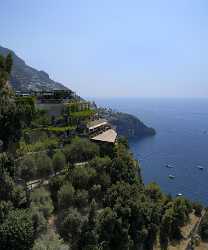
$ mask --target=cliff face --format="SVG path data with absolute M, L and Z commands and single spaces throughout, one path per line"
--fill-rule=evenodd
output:
M 15 90 L 27 91 L 28 90 L 42 90 L 63 89 L 67 89 L 65 86 L 59 83 L 52 80 L 47 73 L 43 71 L 39 71 L 29 66 L 19 57 L 12 51 L 6 48 L 0 46 L 0 54 L 4 56 L 5 56 L 9 53 L 11 53 L 13 58 L 13 65 L 11 75 L 10 82 L 12 86 Z
M 100 115 L 104 117 L 106 119 L 114 126 L 115 126 L 119 135 L 124 136 L 128 138 L 140 138 L 148 136 L 152 136 L 156 134 L 156 132 L 154 129 L 147 126 L 135 116 L 125 113 L 120 112 L 116 112 L 109 109 L 99 109 L 99 111 Z

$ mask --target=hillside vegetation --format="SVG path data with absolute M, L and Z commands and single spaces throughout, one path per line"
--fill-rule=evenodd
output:
M 121 137 L 115 145 L 105 145 L 92 143 L 86 136 L 81 138 L 74 135 L 69 136 L 67 140 L 63 138 L 55 131 L 47 131 L 39 129 L 47 126 L 48 122 L 46 113 L 37 110 L 31 98 L 17 101 L 8 85 L 8 81 L 12 65 L 11 54 L 5 58 L 0 57 L 0 139 L 3 143 L 0 159 L 0 250 L 56 250 L 66 249 L 77 250 L 152 250 L 156 242 L 160 242 L 160 248 L 164 250 L 168 248 L 169 243 L 175 240 L 179 242 L 182 238 L 181 227 L 189 223 L 189 214 L 195 209 L 200 217 L 202 208 L 182 197 L 173 198 L 162 193 L 158 185 L 154 183 L 144 186 L 138 163 L 133 157 L 128 147 L 128 142 Z M 203 231 L 206 236 L 206 226 Z M 72 122 L 79 122 L 77 118 Z

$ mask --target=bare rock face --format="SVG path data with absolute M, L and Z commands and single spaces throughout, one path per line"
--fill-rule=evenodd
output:
M 10 81 L 11 86 L 16 90 L 26 91 L 31 90 L 44 90 L 63 89 L 67 89 L 65 86 L 60 83 L 53 81 L 46 72 L 42 71 L 39 71 L 29 66 L 19 57 L 12 51 L 6 48 L 0 46 L 0 54 L 4 55 L 5 57 L 8 53 L 12 53 L 13 63 L 13 64 Z

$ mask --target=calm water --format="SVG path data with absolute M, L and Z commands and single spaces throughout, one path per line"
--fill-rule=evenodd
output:
M 113 109 L 133 114 L 137 116 L 148 125 L 153 127 L 157 130 L 157 135 L 153 137 L 140 140 L 129 141 L 131 148 L 135 156 L 141 162 L 142 173 L 145 184 L 154 181 L 161 185 L 162 190 L 175 196 L 177 193 L 181 193 L 191 199 L 203 202 L 206 205 L 208 205 L 208 99 L 99 99 L 95 102 L 100 105 L 113 108 Z M 175 168 L 169 169 L 164 166 L 171 163 Z M 175 175 L 175 179 L 171 181 L 168 177 L 169 174 Z M 197 165 L 204 165 L 204 170 L 197 169 Z

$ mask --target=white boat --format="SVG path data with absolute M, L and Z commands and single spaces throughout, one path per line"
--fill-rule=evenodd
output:
M 173 165 L 167 164 L 164 166 L 167 168 L 173 168 Z
M 177 196 L 179 196 L 179 197 L 184 195 L 182 193 L 178 193 Z
M 203 166 L 199 165 L 196 167 L 200 170 L 203 170 L 205 168 Z
M 171 179 L 174 179 L 175 177 L 175 176 L 170 174 L 168 177 Z

